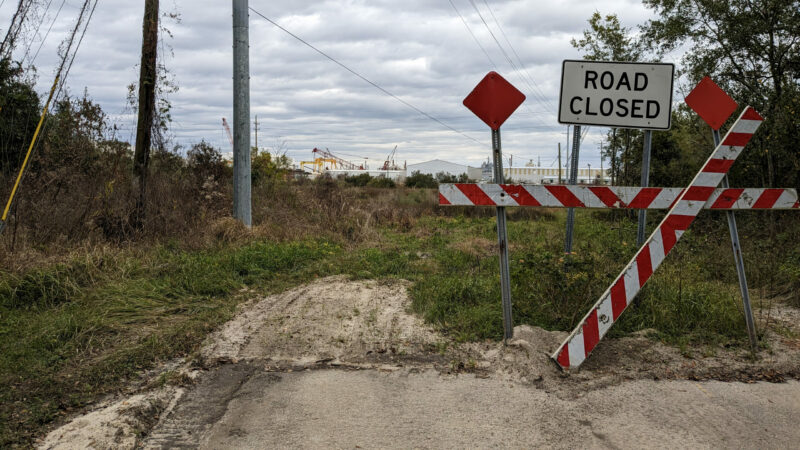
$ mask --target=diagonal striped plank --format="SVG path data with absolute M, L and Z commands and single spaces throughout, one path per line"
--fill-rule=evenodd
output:
M 764 119 L 752 108 L 748 106 L 735 123 L 720 145 L 716 148 L 704 166 L 687 188 L 658 227 L 639 251 L 552 357 L 563 370 L 579 367 L 615 322 L 659 266 L 714 194 L 715 189 Z

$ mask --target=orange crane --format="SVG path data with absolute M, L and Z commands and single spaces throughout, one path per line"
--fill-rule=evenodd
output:
M 391 170 L 399 170 L 394 160 L 397 148 L 397 144 L 395 146 L 391 153 L 390 153 L 381 169 L 382 170 L 386 171 Z
M 226 132 L 230 142 L 232 149 L 234 145 L 232 133 L 227 121 L 225 117 L 223 117 L 222 120 L 223 126 Z

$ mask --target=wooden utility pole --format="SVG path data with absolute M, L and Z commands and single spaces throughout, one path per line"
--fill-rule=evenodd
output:
M 134 155 L 134 173 L 139 183 L 139 196 L 136 207 L 135 223 L 137 227 L 143 226 L 145 213 L 145 196 L 150 153 L 152 127 L 155 113 L 155 90 L 157 79 L 157 55 L 159 12 L 159 0 L 145 0 L 145 4 L 139 86 L 137 131 Z

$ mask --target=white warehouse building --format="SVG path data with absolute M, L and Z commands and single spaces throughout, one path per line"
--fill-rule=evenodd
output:
M 516 167 L 504 168 L 504 177 L 518 184 L 558 184 L 560 179 L 561 184 L 568 184 L 569 170 L 562 167 L 559 179 L 559 168 L 525 167 Z M 587 167 L 578 169 L 577 184 L 609 184 L 611 180 L 608 170 Z
M 482 176 L 481 169 L 437 159 L 430 161 L 408 165 L 406 171 L 406 175 L 409 176 L 416 172 L 423 174 L 428 174 L 434 176 L 440 173 L 444 173 L 448 175 L 457 176 L 465 173 L 472 180 L 480 180 Z

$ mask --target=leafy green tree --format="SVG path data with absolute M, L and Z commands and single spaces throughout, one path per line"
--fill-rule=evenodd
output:
M 657 14 L 657 18 L 650 21 L 643 27 L 645 42 L 660 54 L 680 49 L 687 49 L 682 59 L 683 71 L 693 84 L 708 74 L 742 105 L 749 104 L 760 110 L 767 120 L 748 149 L 733 168 L 732 178 L 742 184 L 762 183 L 771 186 L 800 184 L 800 162 L 795 138 L 800 130 L 798 112 L 800 105 L 800 0 L 731 0 L 723 2 L 715 0 L 644 0 L 644 4 Z
M 24 72 L 20 65 L 5 57 L 0 62 L 0 171 L 8 175 L 19 167 L 30 143 L 41 113 L 40 99 L 34 89 L 31 81 L 25 78 Z
M 259 151 L 254 146 L 251 150 L 251 177 L 253 185 L 259 185 L 271 180 L 274 180 L 286 173 L 291 166 L 291 159 L 284 154 L 280 155 L 274 155 L 267 151 Z
M 638 35 L 630 28 L 622 26 L 616 14 L 602 16 L 599 12 L 595 12 L 588 20 L 589 28 L 584 31 L 582 40 L 571 39 L 572 46 L 581 51 L 585 59 L 597 61 L 639 61 L 645 58 L 646 54 L 645 49 Z M 616 184 L 621 185 L 638 184 L 634 164 L 635 160 L 642 160 L 632 150 L 638 144 L 641 149 L 641 133 L 636 130 L 625 129 L 620 132 L 616 128 L 612 128 L 607 136 L 608 145 L 603 149 L 602 157 L 607 157 L 611 162 L 611 171 Z

